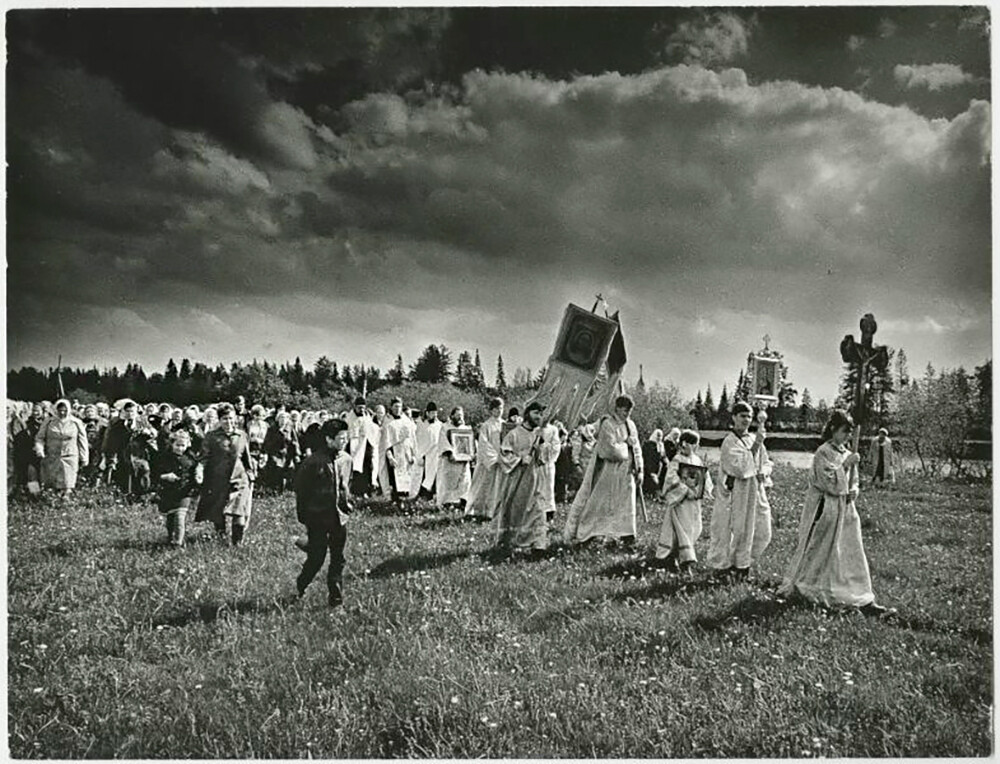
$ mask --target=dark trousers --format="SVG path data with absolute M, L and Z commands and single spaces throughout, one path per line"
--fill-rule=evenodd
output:
M 315 526 L 308 527 L 308 536 L 306 550 L 307 556 L 300 574 L 297 579 L 298 590 L 303 593 L 321 569 L 326 559 L 328 548 L 330 555 L 330 561 L 327 578 L 330 598 L 340 600 L 341 593 L 342 574 L 345 562 L 344 552 L 347 535 L 346 528 L 338 522 L 334 528 Z

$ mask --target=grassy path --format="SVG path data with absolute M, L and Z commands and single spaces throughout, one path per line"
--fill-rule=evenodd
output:
M 792 551 L 805 473 L 781 466 L 772 496 L 778 528 L 756 581 L 734 586 L 711 585 L 703 575 L 690 584 L 643 567 L 639 553 L 563 550 L 537 562 L 491 562 L 489 527 L 460 523 L 441 513 L 394 515 L 375 505 L 355 516 L 348 534 L 347 609 L 331 614 L 319 579 L 301 604 L 291 596 L 302 555 L 290 543 L 297 533 L 292 496 L 257 498 L 249 544 L 239 551 L 221 547 L 199 526 L 185 550 L 163 548 L 160 516 L 149 506 L 129 506 L 103 493 L 87 492 L 46 505 L 9 502 L 9 745 L 13 757 L 232 757 L 503 757 L 976 756 L 991 752 L 992 656 L 992 565 L 990 488 L 904 481 L 893 491 L 863 493 L 859 509 L 872 520 L 864 535 L 878 599 L 901 610 L 894 623 L 785 603 L 773 591 Z M 640 530 L 644 548 L 654 542 L 663 506 L 650 505 L 651 522 Z

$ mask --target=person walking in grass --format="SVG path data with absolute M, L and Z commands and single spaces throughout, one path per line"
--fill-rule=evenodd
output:
M 869 568 L 862 541 L 860 520 L 855 505 L 859 490 L 858 465 L 861 457 L 847 448 L 854 424 L 850 414 L 841 410 L 834 410 L 823 432 L 823 443 L 814 455 L 799 528 L 797 549 L 787 569 L 779 594 L 800 596 L 827 607 L 843 606 L 857 608 L 866 615 L 881 616 L 893 614 L 895 610 L 876 604 Z
M 492 519 L 495 514 L 500 480 L 503 474 L 500 458 L 501 441 L 503 432 L 503 415 L 504 401 L 499 397 L 489 400 L 489 417 L 479 428 L 476 455 L 477 463 L 473 473 L 469 499 L 466 509 L 466 516 L 486 520 Z
M 721 446 L 719 474 L 710 529 L 711 537 L 708 562 L 717 575 L 739 579 L 747 578 L 751 563 L 760 558 L 771 538 L 770 513 L 761 501 L 761 484 L 764 479 L 761 458 L 763 419 L 759 420 L 757 436 L 749 432 L 753 411 L 750 405 L 741 401 L 734 405 L 732 413 L 732 430 L 724 439 Z
M 328 602 L 331 607 L 338 607 L 343 603 L 342 575 L 345 559 L 344 552 L 347 535 L 346 524 L 353 507 L 351 500 L 352 456 L 344 451 L 349 439 L 347 423 L 339 419 L 329 419 L 321 426 L 316 450 L 300 466 L 295 477 L 296 510 L 298 520 L 307 528 L 307 540 L 303 548 L 307 556 L 296 582 L 298 597 L 304 597 L 307 588 L 321 569 L 329 549 L 330 559 L 328 571 Z
M 67 399 L 60 399 L 55 406 L 55 415 L 47 419 L 37 432 L 35 438 L 36 453 L 41 460 L 41 482 L 44 488 L 52 488 L 68 495 L 76 486 L 79 469 L 87 465 L 89 457 L 89 444 L 85 424 L 72 413 L 70 403 Z
M 701 498 L 712 498 L 713 484 L 707 469 L 696 452 L 700 439 L 698 433 L 691 430 L 684 430 L 679 436 L 679 450 L 669 467 L 661 493 L 667 504 L 655 555 L 658 561 L 669 570 L 681 569 L 688 577 L 692 576 L 697 560 L 694 546 L 703 531 Z
M 247 437 L 238 427 L 238 420 L 234 408 L 227 403 L 219 406 L 219 427 L 205 433 L 202 445 L 202 461 L 204 465 L 204 478 L 195 521 L 212 521 L 219 537 L 225 539 L 227 518 L 231 526 L 231 536 L 234 547 L 241 544 L 250 518 L 253 483 L 255 478 L 254 465 L 249 452 Z
M 155 479 L 159 494 L 158 509 L 165 517 L 169 545 L 182 548 L 185 542 L 187 513 L 192 502 L 192 498 L 197 495 L 203 474 L 203 467 L 190 451 L 192 440 L 190 434 L 184 429 L 177 429 L 170 434 L 166 449 L 157 462 Z

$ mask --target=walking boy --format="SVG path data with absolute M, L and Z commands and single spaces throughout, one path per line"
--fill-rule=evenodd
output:
M 346 528 L 347 517 L 353 509 L 350 499 L 350 484 L 352 469 L 352 458 L 344 450 L 348 442 L 347 423 L 339 419 L 331 419 L 324 422 L 317 438 L 316 449 L 301 465 L 295 477 L 297 519 L 307 528 L 306 559 L 296 583 L 299 597 L 304 597 L 307 588 L 321 569 L 329 548 L 330 560 L 328 571 L 328 601 L 331 608 L 342 605 L 342 574 L 345 560 Z

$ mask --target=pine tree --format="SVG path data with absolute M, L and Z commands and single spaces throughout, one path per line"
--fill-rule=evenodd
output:
M 896 357 L 896 380 L 900 389 L 907 387 L 911 381 L 908 368 L 908 360 L 904 349 L 900 348 L 897 352 Z
M 496 390 L 503 391 L 507 390 L 507 383 L 505 375 L 502 354 L 498 356 L 496 378 Z
M 306 380 L 305 370 L 300 357 L 296 356 L 295 362 L 291 369 L 289 376 L 289 385 L 292 392 L 301 393 L 306 392 L 307 387 Z
M 724 384 L 719 400 L 718 408 L 716 412 L 716 418 L 717 426 L 721 428 L 726 427 L 729 419 L 729 411 L 730 409 L 728 395 L 726 385 Z
M 482 389 L 485 385 L 485 377 L 480 358 L 479 350 L 477 347 L 476 351 L 473 371 L 474 375 L 474 382 L 473 387 L 476 389 Z
M 398 354 L 393 368 L 389 373 L 387 378 L 390 385 L 401 385 L 405 378 L 405 373 L 404 366 L 401 354 Z
M 411 381 L 434 383 L 450 381 L 452 362 L 450 349 L 443 345 L 429 345 L 421 354 L 410 370 L 409 377 Z
M 462 351 L 459 355 L 457 361 L 455 375 L 455 385 L 461 389 L 468 389 L 470 386 L 470 370 L 472 367 L 472 359 L 471 354 L 467 351 Z
M 186 381 L 192 376 L 192 365 L 189 359 L 185 358 L 182 361 L 179 372 L 179 378 L 181 382 Z
M 812 398 L 809 389 L 805 388 L 802 394 L 798 414 L 798 426 L 799 430 L 803 431 L 807 430 L 814 417 L 815 412 L 812 405 Z
M 713 398 L 710 385 L 707 385 L 704 401 L 704 406 L 707 418 L 708 418 L 714 415 L 714 398 Z M 706 423 L 711 426 L 710 418 Z
M 691 413 L 696 422 L 697 426 L 699 430 L 705 428 L 704 407 L 701 390 L 699 389 L 697 393 L 693 410 Z

